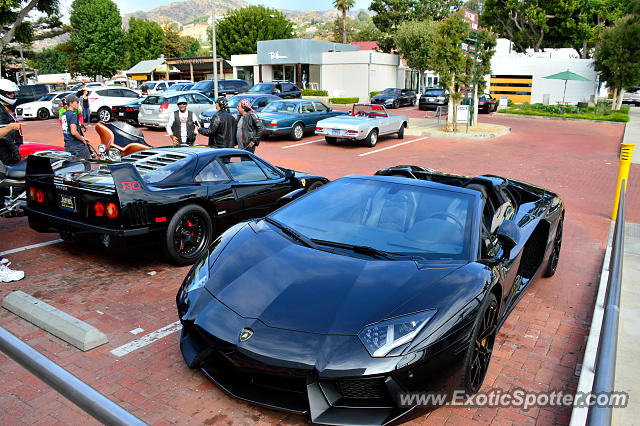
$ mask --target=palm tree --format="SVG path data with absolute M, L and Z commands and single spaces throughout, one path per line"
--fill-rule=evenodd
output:
M 333 0 L 333 6 L 338 10 L 342 11 L 343 27 L 343 43 L 347 43 L 346 19 L 346 15 L 348 10 L 355 6 L 355 0 Z

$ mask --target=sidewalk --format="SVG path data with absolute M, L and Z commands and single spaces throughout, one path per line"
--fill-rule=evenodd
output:
M 640 425 L 640 382 L 636 375 L 638 361 L 640 357 L 640 312 L 640 246 L 640 224 L 632 223 L 625 223 L 625 233 L 620 310 L 616 364 L 615 390 L 629 392 L 629 405 L 625 408 L 613 409 L 612 425 Z
M 625 129 L 624 137 L 622 142 L 627 143 L 632 143 L 636 144 L 633 155 L 632 159 L 632 163 L 636 164 L 640 164 L 640 107 L 631 106 L 629 111 L 630 121 L 626 124 Z

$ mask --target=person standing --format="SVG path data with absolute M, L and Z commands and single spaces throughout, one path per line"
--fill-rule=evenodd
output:
M 148 87 L 145 82 L 145 84 L 142 84 L 141 89 L 141 93 L 143 96 L 147 96 L 148 94 Z
M 228 106 L 227 97 L 221 96 L 215 101 L 215 105 L 218 112 L 212 116 L 209 128 L 202 127 L 198 129 L 199 133 L 209 137 L 208 145 L 217 148 L 232 148 L 237 145 L 236 138 L 236 120 L 230 112 Z
M 19 90 L 18 86 L 12 81 L 5 79 L 0 79 L 0 102 L 2 105 L 0 108 L 0 128 L 3 134 L 0 138 L 0 160 L 3 164 L 10 165 L 18 163 L 21 159 L 19 147 L 23 142 L 21 127 L 21 123 L 18 123 L 13 107 L 16 101 L 16 95 Z
M 79 107 L 79 100 L 77 96 L 73 95 L 69 95 L 67 98 L 67 108 L 62 117 L 62 129 L 63 133 L 65 150 L 76 156 L 84 158 L 90 158 L 91 155 L 88 147 L 89 141 L 83 134 L 80 124 L 80 120 L 76 111 Z
M 89 102 L 88 95 L 89 97 L 88 90 L 84 89 L 82 94 L 80 98 L 81 98 L 82 104 L 82 116 L 84 121 L 88 126 L 90 123 L 90 111 Z
M 166 130 L 174 144 L 184 144 L 193 145 L 196 138 L 196 133 L 200 126 L 195 113 L 187 109 L 188 104 L 185 98 L 181 96 L 177 100 L 178 110 L 171 114 L 166 125 Z
M 255 153 L 255 148 L 259 145 L 261 136 L 263 131 L 263 127 L 262 122 L 255 112 L 251 107 L 250 103 L 247 99 L 243 99 L 238 103 L 237 107 L 239 114 L 236 133 L 236 138 L 239 149 L 243 149 L 253 153 Z
M 16 164 L 21 160 L 21 156 L 19 152 L 19 147 L 22 143 L 22 138 L 21 123 L 18 122 L 12 108 L 16 101 L 16 95 L 19 90 L 18 86 L 12 81 L 5 79 L 0 79 L 0 160 L 3 164 L 10 165 Z M 0 257 L 0 282 L 9 282 L 21 280 L 24 276 L 24 271 L 14 270 L 9 268 L 10 263 L 6 258 Z M 0 193 L 1 197 L 6 194 Z

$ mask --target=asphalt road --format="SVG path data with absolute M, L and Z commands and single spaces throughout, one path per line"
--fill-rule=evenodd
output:
M 575 390 L 578 380 L 576 366 L 581 362 L 606 242 L 617 171 L 618 148 L 624 129 L 624 125 L 482 116 L 480 120 L 510 126 L 512 133 L 493 140 L 468 140 L 407 137 L 402 140 L 382 137 L 374 149 L 350 143 L 330 145 L 312 134 L 297 142 L 281 139 L 263 140 L 256 153 L 275 165 L 316 173 L 335 179 L 346 174 L 370 174 L 381 168 L 399 164 L 414 164 L 466 175 L 490 173 L 520 179 L 554 190 L 562 196 L 566 205 L 564 244 L 556 276 L 535 282 L 500 330 L 484 389 Z M 12 266 L 25 270 L 26 276 L 21 282 L 0 284 L 0 298 L 19 289 L 91 324 L 107 334 L 110 344 L 83 353 L 4 310 L 0 310 L 1 325 L 149 424 L 304 424 L 307 419 L 250 405 L 227 396 L 199 372 L 187 369 L 179 351 L 175 294 L 188 268 L 177 268 L 162 262 L 156 249 L 116 258 L 90 243 L 53 243 L 11 253 Z M 96 422 L 10 360 L 0 354 L 0 424 L 92 424 Z M 415 420 L 414 424 L 569 424 L 570 407 L 535 408 L 525 411 L 515 408 L 466 408 L 442 407 Z M 29 229 L 26 218 L 0 219 L 0 253 L 58 239 L 56 234 L 39 234 Z M 25 140 L 62 145 L 62 134 L 56 120 L 28 122 L 24 128 Z M 640 184 L 632 179 L 628 185 L 627 222 L 640 222 Z M 164 131 L 144 130 L 146 141 L 155 146 L 169 144 Z M 417 118 L 425 115 L 415 108 L 399 110 Z M 99 139 L 92 128 L 88 135 L 95 144 Z M 640 166 L 632 165 L 631 176 L 638 176 Z M 201 135 L 196 143 L 207 143 Z

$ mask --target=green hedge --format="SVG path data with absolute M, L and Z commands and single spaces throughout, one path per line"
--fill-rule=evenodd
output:
M 501 111 L 507 113 L 525 115 L 556 117 L 573 118 L 601 121 L 629 122 L 629 106 L 624 106 L 618 111 L 611 110 L 609 103 L 599 103 L 594 107 L 581 108 L 574 106 L 559 106 L 523 103 L 511 107 Z
M 382 91 L 371 91 L 370 94 L 370 99 L 371 99 L 375 96 L 380 93 L 382 93 Z
M 360 102 L 358 97 L 343 97 L 341 98 L 331 98 L 330 97 L 329 102 L 333 104 L 351 104 Z
M 304 96 L 328 96 L 328 91 L 324 90 L 319 90 L 305 89 L 300 93 Z

